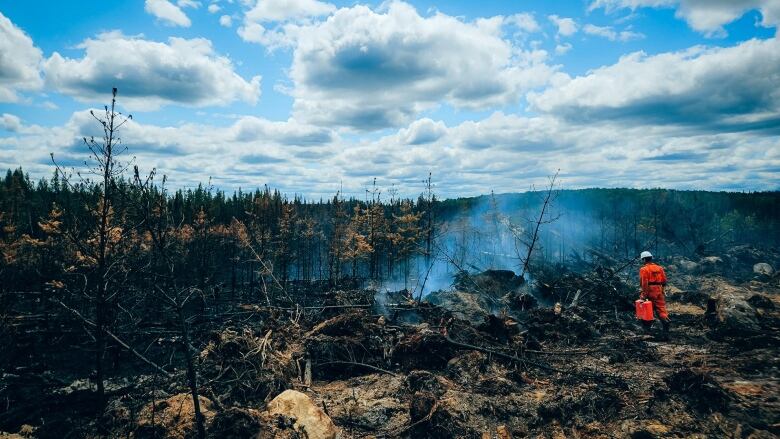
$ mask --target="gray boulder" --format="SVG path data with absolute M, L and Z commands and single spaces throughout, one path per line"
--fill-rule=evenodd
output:
M 690 273 L 696 272 L 699 268 L 699 264 L 695 262 L 685 259 L 683 259 L 678 262 L 678 264 L 683 271 Z
M 757 263 L 753 265 L 753 272 L 756 274 L 768 276 L 772 276 L 774 274 L 774 270 L 771 265 L 767 263 L 761 262 L 763 263 Z
M 700 259 L 698 264 L 700 272 L 705 273 L 712 273 L 721 272 L 725 269 L 725 265 L 723 259 L 717 256 L 710 256 Z
M 706 318 L 711 327 L 718 333 L 722 335 L 728 335 L 743 336 L 755 334 L 761 330 L 756 310 L 747 300 L 746 295 L 736 289 L 729 288 L 712 295 L 709 299 L 707 305 Z

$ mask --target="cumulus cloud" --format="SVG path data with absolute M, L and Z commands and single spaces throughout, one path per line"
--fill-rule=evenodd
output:
M 547 54 L 543 51 L 523 51 L 501 38 L 503 17 L 468 22 L 439 13 L 427 18 L 421 17 L 413 7 L 404 3 L 396 2 L 388 5 L 386 11 L 378 12 L 364 6 L 340 9 L 325 21 L 305 27 L 298 35 L 290 75 L 293 81 L 294 113 L 298 118 L 319 124 L 345 126 L 363 130 L 369 130 L 406 124 L 420 111 L 445 102 L 456 107 L 479 109 L 516 102 L 524 91 L 546 84 L 556 70 L 545 63 Z
M 644 124 L 674 124 L 698 126 L 703 129 L 728 131 L 750 129 L 780 130 L 780 55 L 780 40 L 750 40 L 732 47 L 722 48 L 695 47 L 687 50 L 650 56 L 640 52 L 624 56 L 616 64 L 596 69 L 584 76 L 574 78 L 542 93 L 529 95 L 529 100 L 535 109 L 570 119 L 586 121 L 621 120 Z
M 284 191 L 312 197 L 332 195 L 341 185 L 347 194 L 359 194 L 376 176 L 381 187 L 393 184 L 412 197 L 422 190 L 420 181 L 433 171 L 439 196 L 461 196 L 522 190 L 533 183 L 541 184 L 559 167 L 567 188 L 602 186 L 653 187 L 660 186 L 695 189 L 775 189 L 780 182 L 780 175 L 770 170 L 780 168 L 780 153 L 777 149 L 776 138 L 753 132 L 697 132 L 670 126 L 631 126 L 615 120 L 600 124 L 579 124 L 547 114 L 532 117 L 496 112 L 484 119 L 463 122 L 452 127 L 424 118 L 381 138 L 340 138 L 332 131 L 293 120 L 275 121 L 246 116 L 225 127 L 190 123 L 176 126 L 158 126 L 131 120 L 119 133 L 131 154 L 148 169 L 155 167 L 176 187 L 193 186 L 212 176 L 212 183 L 223 189 L 254 188 L 267 183 Z M 14 118 L 6 119 L 18 130 L 13 137 L 0 137 L 0 167 L 22 166 L 35 177 L 51 175 L 49 152 L 54 152 L 59 163 L 79 165 L 89 156 L 79 141 L 81 136 L 96 134 L 100 131 L 87 111 L 78 111 L 61 127 L 28 127 Z M 31 152 L 30 144 L 41 145 Z
M 17 91 L 39 90 L 43 83 L 40 74 L 40 64 L 42 60 L 42 51 L 34 46 L 32 39 L 22 30 L 13 24 L 7 17 L 0 13 L 0 102 L 18 102 L 20 98 Z
M 514 26 L 520 30 L 528 33 L 532 33 L 541 31 L 541 27 L 531 13 L 518 13 L 505 18 L 505 23 L 509 25 Z
M 415 121 L 407 128 L 400 130 L 399 135 L 405 144 L 412 145 L 419 145 L 433 142 L 441 138 L 446 133 L 447 129 L 446 125 L 440 121 L 434 121 L 428 118 L 424 118 Z
M 198 1 L 192 0 L 178 0 L 177 5 L 181 8 L 191 8 L 195 9 L 199 8 L 202 4 Z
M 221 7 L 217 4 L 213 3 L 209 5 L 207 9 L 209 13 L 215 14 L 221 10 Z
M 283 145 L 302 146 L 314 146 L 327 144 L 334 140 L 334 135 L 332 131 L 325 128 L 296 123 L 295 121 L 277 122 L 250 116 L 245 116 L 238 120 L 231 129 L 229 138 L 240 142 L 263 141 L 272 141 Z
M 605 9 L 608 14 L 620 9 L 629 9 L 634 10 L 643 7 L 666 7 L 671 6 L 680 1 L 678 0 L 593 0 L 589 5 L 588 10 L 591 11 L 601 8 Z
M 286 121 L 273 121 L 244 115 L 229 126 L 190 123 L 164 126 L 140 122 L 138 118 L 128 121 L 118 133 L 128 150 L 121 159 L 125 160 L 134 155 L 144 171 L 154 168 L 170 176 L 175 185 L 183 187 L 202 183 L 211 176 L 216 185 L 229 189 L 255 187 L 268 183 L 286 190 L 309 193 L 317 192 L 320 184 L 329 183 L 328 190 L 337 188 L 338 180 L 333 173 L 328 173 L 330 181 L 324 180 L 323 171 L 319 170 L 322 156 L 331 158 L 338 149 L 334 146 L 340 139 L 330 130 L 303 124 L 291 119 Z M 81 140 L 82 136 L 101 135 L 101 128 L 86 110 L 75 112 L 63 125 L 48 127 L 26 126 L 14 116 L 0 117 L 0 127 L 8 125 L 17 131 L 10 137 L 0 137 L 0 151 L 9 153 L 0 155 L 0 167 L 22 166 L 34 176 L 50 176 L 52 171 L 49 153 L 54 153 L 56 161 L 64 166 L 82 168 L 89 155 Z M 36 149 L 30 150 L 29 145 L 35 143 Z M 315 151 L 324 151 L 318 157 Z
M 219 20 L 220 25 L 224 27 L 231 27 L 232 25 L 232 20 L 231 16 L 227 15 L 222 15 Z
M 570 36 L 577 32 L 578 26 L 575 20 L 571 18 L 560 17 L 557 15 L 549 15 L 548 18 L 557 28 L 557 35 L 565 37 Z
M 230 60 L 215 53 L 209 40 L 200 38 L 190 39 L 170 38 L 167 43 L 150 41 L 139 37 L 127 37 L 118 32 L 109 32 L 84 41 L 77 47 L 86 51 L 81 59 L 66 58 L 56 52 L 45 62 L 46 82 L 51 88 L 84 101 L 102 101 L 113 86 L 118 87 L 125 103 L 131 108 L 152 109 L 168 104 L 178 104 L 189 106 L 225 105 L 235 101 L 242 101 L 255 104 L 260 96 L 260 75 L 246 80 L 236 73 Z
M 0 116 L 0 129 L 10 132 L 15 132 L 19 131 L 22 126 L 21 119 L 17 116 L 9 113 L 5 113 Z
M 569 43 L 564 43 L 556 45 L 555 49 L 555 53 L 559 55 L 562 55 L 567 53 L 571 50 L 573 46 Z
M 283 47 L 293 47 L 300 27 L 311 23 L 313 19 L 329 15 L 335 11 L 336 7 L 332 4 L 315 0 L 246 0 L 249 7 L 244 13 L 243 24 L 238 29 L 238 34 L 244 41 L 261 44 L 272 50 Z
M 273 26 L 267 27 L 259 23 L 246 21 L 237 29 L 237 33 L 245 42 L 256 43 L 265 46 L 272 51 L 281 48 L 288 48 L 294 46 L 297 33 L 300 28 L 298 24 L 291 22 L 286 22 Z
M 327 15 L 335 11 L 336 7 L 332 4 L 315 0 L 257 0 L 254 5 L 245 14 L 246 20 L 254 22 L 265 22 L 282 21 Z
M 586 24 L 583 28 L 583 32 L 590 35 L 594 35 L 606 38 L 612 41 L 629 41 L 644 38 L 643 34 L 631 31 L 630 30 L 618 31 L 609 26 L 598 26 L 591 24 Z
M 145 0 L 145 11 L 158 19 L 158 20 L 167 25 L 174 26 L 188 27 L 191 25 L 191 21 L 179 6 L 173 4 L 167 0 Z
M 723 26 L 743 16 L 749 10 L 760 10 L 762 17 L 762 25 L 766 27 L 773 27 L 780 24 L 780 3 L 776 0 L 594 0 L 589 6 L 589 10 L 604 8 L 608 13 L 619 9 L 629 9 L 633 10 L 643 7 L 676 7 L 676 16 L 684 20 L 695 30 L 711 36 L 726 35 Z
M 564 183 L 569 188 L 601 186 L 638 187 L 667 187 L 708 189 L 775 188 L 780 180 L 764 171 L 780 164 L 780 153 L 769 153 L 775 140 L 751 133 L 693 133 L 673 127 L 632 127 L 617 123 L 595 124 L 577 124 L 548 115 L 529 117 L 497 112 L 484 119 L 464 122 L 446 129 L 437 140 L 418 145 L 408 145 L 408 128 L 373 141 L 347 144 L 323 163 L 342 178 L 345 190 L 357 191 L 375 176 L 381 184 L 392 184 L 414 194 L 408 187 L 432 171 L 442 197 L 484 194 L 490 191 L 514 192 L 542 182 L 560 167 Z

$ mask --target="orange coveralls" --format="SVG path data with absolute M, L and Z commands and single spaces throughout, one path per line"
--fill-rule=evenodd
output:
M 647 299 L 651 301 L 661 320 L 668 320 L 668 314 L 665 302 L 664 289 L 667 279 L 664 271 L 662 267 L 652 262 L 648 262 L 639 270 L 641 290 L 640 298 Z

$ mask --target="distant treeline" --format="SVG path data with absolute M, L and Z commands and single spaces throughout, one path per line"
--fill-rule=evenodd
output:
M 125 262 L 133 274 L 151 255 L 149 220 L 172 230 L 169 239 L 178 238 L 183 280 L 198 285 L 219 283 L 231 290 L 256 290 L 270 269 L 277 280 L 326 280 L 334 284 L 344 278 L 381 279 L 408 277 L 420 258 L 442 257 L 436 251 L 450 252 L 446 257 L 456 262 L 478 252 L 486 257 L 469 260 L 471 268 L 511 268 L 518 263 L 491 259 L 491 255 L 506 255 L 521 245 L 541 206 L 540 192 L 438 200 L 430 189 L 416 199 L 379 199 L 377 192 L 363 200 L 338 197 L 315 201 L 286 196 L 268 188 L 230 194 L 204 187 L 166 192 L 161 187 L 143 188 L 130 181 L 117 180 L 112 206 L 114 226 L 121 230 L 122 248 L 138 260 Z M 645 248 L 663 254 L 707 255 L 741 243 L 776 246 L 780 241 L 780 192 L 735 193 L 654 189 L 587 189 L 558 191 L 549 219 L 541 228 L 541 239 L 534 257 L 539 261 L 564 262 L 589 248 L 620 256 L 631 256 Z M 77 242 L 89 242 L 101 196 L 101 187 L 87 183 L 66 184 L 57 171 L 52 178 L 33 181 L 20 169 L 8 171 L 0 186 L 0 238 L 2 289 L 36 289 L 48 282 L 70 278 L 75 270 L 89 269 L 80 258 L 86 257 Z M 152 200 L 164 200 L 164 214 L 145 212 Z
M 220 284 L 230 290 L 256 290 L 269 275 L 282 284 L 290 280 L 325 280 L 335 284 L 344 279 L 382 279 L 401 276 L 409 269 L 408 261 L 430 251 L 429 243 L 433 237 L 435 196 L 431 193 L 416 199 L 379 199 L 378 191 L 364 200 L 346 199 L 336 194 L 330 199 L 314 201 L 287 197 L 268 187 L 251 192 L 238 191 L 231 194 L 201 186 L 195 189 L 168 192 L 158 186 L 142 186 L 134 181 L 116 180 L 112 193 L 110 227 L 116 227 L 116 242 L 108 242 L 126 267 L 130 277 L 144 277 L 150 259 L 158 258 L 154 234 L 163 228 L 167 246 L 176 241 L 175 251 L 167 256 L 177 258 L 179 282 L 202 286 Z M 20 169 L 8 171 L 0 186 L 0 290 L 36 289 L 53 280 L 64 281 L 78 271 L 90 271 L 89 248 L 99 231 L 96 223 L 102 202 L 102 187 L 80 180 L 77 184 L 67 184 L 57 171 L 52 178 L 33 181 Z
M 692 258 L 717 254 L 734 245 L 746 244 L 775 247 L 780 245 L 780 192 L 731 192 L 687 191 L 663 189 L 588 189 L 559 191 L 554 203 L 552 216 L 556 219 L 545 227 L 540 257 L 555 261 L 564 261 L 575 253 L 581 253 L 588 248 L 597 249 L 613 256 L 633 256 L 648 249 L 662 255 L 685 255 Z M 529 192 L 444 200 L 437 205 L 438 218 L 452 220 L 466 214 L 472 218 L 489 215 L 492 208 L 502 212 L 516 224 L 527 224 L 541 203 L 541 193 Z

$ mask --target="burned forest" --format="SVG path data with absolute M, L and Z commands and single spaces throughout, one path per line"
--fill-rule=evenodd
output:
M 521 193 L 438 199 L 434 174 L 405 190 L 420 195 L 406 198 L 373 182 L 361 197 L 338 194 L 324 200 L 290 196 L 269 188 L 229 193 L 206 185 L 187 190 L 132 161 L 133 139 L 119 139 L 126 120 L 112 105 L 92 114 L 103 135 L 82 140 L 91 157 L 80 167 L 65 167 L 52 157 L 53 177 L 34 181 L 22 169 L 10 170 L 0 184 L 0 429 L 0 438 L 292 438 L 731 437 L 770 438 L 780 434 L 778 351 L 780 344 L 780 195 L 776 192 L 723 192 L 621 189 L 567 190 L 556 173 L 545 186 Z M 640 293 L 639 270 L 642 251 L 649 251 L 666 271 L 665 294 L 672 330 L 639 324 L 633 308 Z

